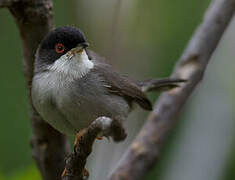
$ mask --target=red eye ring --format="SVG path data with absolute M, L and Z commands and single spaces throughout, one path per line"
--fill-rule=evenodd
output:
M 56 43 L 56 52 L 60 54 L 64 52 L 65 51 L 65 47 L 62 43 L 58 43 L 57 45 Z

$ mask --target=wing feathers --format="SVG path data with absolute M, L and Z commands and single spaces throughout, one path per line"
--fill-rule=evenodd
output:
M 110 93 L 118 95 L 123 97 L 131 104 L 133 101 L 137 103 L 143 108 L 147 110 L 152 110 L 152 105 L 146 95 L 142 92 L 141 88 L 137 86 L 135 82 L 132 81 L 126 77 L 113 70 L 111 66 L 107 64 L 99 62 L 96 62 L 93 71 L 98 74 L 103 78 L 105 83 L 105 87 L 107 88 Z

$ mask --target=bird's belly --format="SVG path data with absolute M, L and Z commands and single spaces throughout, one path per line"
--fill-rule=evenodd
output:
M 88 127 L 95 119 L 101 116 L 105 116 L 117 119 L 122 120 L 126 118 L 129 112 L 130 107 L 129 106 L 125 99 L 119 96 L 108 93 L 106 88 L 102 84 L 96 82 L 103 82 L 97 78 L 100 77 L 93 77 L 88 75 L 81 79 L 71 83 L 70 85 L 66 85 L 67 89 L 66 88 L 62 91 L 63 95 L 57 97 L 57 102 L 59 110 L 64 114 L 69 122 L 78 130 Z
M 74 82 L 67 79 L 60 79 L 54 77 L 50 75 L 38 78 L 36 82 L 34 79 L 32 86 L 32 91 L 33 103 L 35 107 L 39 113 L 43 118 L 45 120 L 56 129 L 65 134 L 74 134 L 75 132 L 87 127 L 97 118 L 101 116 L 105 116 L 117 119 L 122 120 L 126 118 L 128 114 L 130 109 L 128 104 L 122 97 L 106 93 L 104 87 L 98 87 L 93 83 L 88 84 L 86 80 L 78 82 L 74 85 Z
M 128 114 L 129 109 L 129 105 L 127 104 L 125 100 L 118 96 L 108 95 L 103 95 L 93 96 L 93 94 L 85 94 L 84 93 L 83 98 L 74 96 L 69 98 L 70 99 L 65 99 L 60 102 L 58 106 L 59 110 L 64 114 L 66 118 L 72 125 L 77 131 L 87 127 L 96 119 L 99 117 L 103 116 L 110 117 L 110 118 L 122 120 L 126 118 Z
M 33 104 L 36 109 L 43 119 L 46 121 L 53 127 L 62 133 L 67 134 L 75 134 L 77 130 L 71 124 L 57 106 L 54 97 L 55 93 L 58 93 L 59 97 L 60 95 L 60 94 L 47 86 L 43 83 L 39 81 L 37 82 L 33 82 L 32 85 L 32 98 Z

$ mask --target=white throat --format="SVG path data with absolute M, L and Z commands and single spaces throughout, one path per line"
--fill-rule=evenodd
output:
M 68 53 L 62 56 L 58 59 L 51 65 L 50 65 L 48 69 L 55 72 L 68 76 L 70 76 L 73 78 L 81 78 L 87 74 L 94 66 L 94 62 L 90 61 L 85 50 L 84 50 L 80 53 L 73 54 L 69 53 Z

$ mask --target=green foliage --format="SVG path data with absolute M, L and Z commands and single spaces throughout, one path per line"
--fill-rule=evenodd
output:
M 29 167 L 20 171 L 15 172 L 8 176 L 4 176 L 0 174 L 0 180 L 41 180 L 41 179 L 40 175 L 36 167 L 32 166 Z
M 27 166 L 32 163 L 30 150 L 29 146 L 30 132 L 31 131 L 29 118 L 28 107 L 27 90 L 26 90 L 24 78 L 22 74 L 22 64 L 21 47 L 19 34 L 13 18 L 7 10 L 8 9 L 0 9 L 0 17 L 1 25 L 0 34 L 1 44 L 0 42 L 1 55 L 0 68 L 1 66 L 0 77 L 1 86 L 0 89 L 0 97 L 1 101 L 0 106 L 1 121 L 0 132 L 0 142 L 1 146 L 0 150 L 1 158 L 0 167 L 0 171 L 4 172 L 4 175 L 10 172 L 15 169 L 23 166 Z

